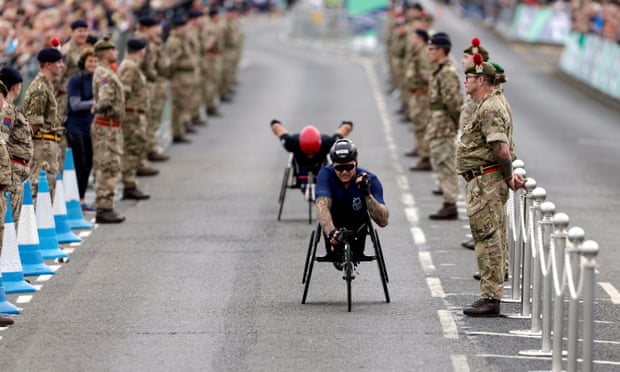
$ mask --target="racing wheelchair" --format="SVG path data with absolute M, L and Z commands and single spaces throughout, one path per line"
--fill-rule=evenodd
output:
M 312 224 L 312 216 L 315 199 L 315 192 L 316 176 L 318 172 L 323 165 L 327 164 L 327 160 L 304 169 L 300 166 L 293 153 L 290 153 L 287 165 L 285 168 L 280 191 L 278 200 L 279 208 L 277 219 L 280 222 L 282 214 L 287 190 L 290 189 L 299 189 L 303 192 L 304 198 L 308 205 L 308 223 Z
M 335 263 L 342 268 L 343 278 L 346 284 L 347 296 L 347 304 L 348 312 L 352 311 L 352 282 L 355 278 L 355 270 L 357 265 L 361 262 L 366 262 L 377 261 L 379 272 L 381 279 L 386 303 L 390 303 L 390 298 L 387 284 L 389 280 L 383 255 L 382 249 L 377 230 L 374 226 L 369 216 L 367 222 L 362 225 L 357 231 L 347 231 L 344 235 L 342 251 L 332 257 L 325 256 L 320 258 L 315 255 L 322 236 L 327 251 L 330 245 L 327 236 L 323 233 L 319 224 L 311 233 L 309 243 L 303 274 L 302 283 L 304 287 L 301 304 L 305 304 L 311 279 L 314 262 L 328 262 Z M 351 249 L 355 239 L 365 239 L 369 235 L 374 248 L 374 256 L 368 256 L 356 257 Z

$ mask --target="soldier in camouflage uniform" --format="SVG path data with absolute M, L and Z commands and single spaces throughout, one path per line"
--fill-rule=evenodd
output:
M 408 111 L 406 106 L 408 102 L 403 98 L 404 94 L 402 85 L 402 81 L 404 74 L 404 60 L 406 56 L 407 42 L 407 25 L 404 18 L 397 18 L 394 31 L 390 43 L 390 60 L 392 75 L 392 86 L 396 89 L 398 89 L 401 95 L 401 107 L 398 112 L 404 115 L 406 115 Z
M 13 104 L 20 96 L 23 83 L 22 75 L 14 68 L 7 66 L 0 69 L 0 81 L 8 88 L 8 92 L 0 117 L 3 121 L 2 129 L 3 137 L 7 145 L 11 160 L 12 183 L 8 190 L 10 194 L 13 218 L 16 226 L 18 225 L 19 219 L 21 212 L 24 189 L 24 182 L 30 177 L 30 165 L 33 155 L 32 129 L 26 120 L 24 114 Z
M 23 106 L 26 119 L 32 127 L 33 135 L 33 159 L 30 165 L 32 175 L 36 175 L 31 179 L 33 198 L 36 198 L 39 179 L 38 175 L 41 170 L 45 170 L 51 197 L 54 201 L 56 178 L 59 170 L 60 142 L 64 131 L 63 124 L 59 121 L 58 108 L 52 81 L 61 74 L 64 65 L 61 52 L 54 48 L 44 48 L 38 54 L 37 58 L 39 62 L 40 70 L 26 91 Z
M 168 95 L 169 81 L 168 83 L 169 69 L 169 63 L 162 37 L 162 29 L 159 21 L 152 17 L 141 17 L 139 20 L 139 30 L 136 34 L 136 37 L 141 38 L 147 42 L 146 54 L 140 65 L 142 71 L 147 79 L 148 89 L 150 93 L 149 110 L 147 114 L 147 156 L 149 161 L 167 161 L 169 157 L 160 153 L 158 147 L 157 132 L 161 125 L 163 111 Z M 142 173 L 137 175 L 144 175 L 144 170 L 149 168 L 145 158 L 143 162 Z
M 119 223 L 124 221 L 125 217 L 118 215 L 114 210 L 114 198 L 117 184 L 121 176 L 123 149 L 123 134 L 120 127 L 125 113 L 125 101 L 122 83 L 110 66 L 116 62 L 119 55 L 115 45 L 107 37 L 95 43 L 95 52 L 100 61 L 93 75 L 93 93 L 95 118 L 93 122 L 91 133 L 93 148 L 93 163 L 95 167 L 96 217 L 96 223 Z
M 12 173 L 11 168 L 10 155 L 7 147 L 5 131 L 3 128 L 2 135 L 0 135 L 0 192 L 2 192 L 0 203 L 0 215 L 5 216 L 7 209 L 7 202 L 4 194 L 12 184 Z M 0 106 L 4 107 L 5 98 L 8 94 L 8 89 L 0 80 Z M 4 227 L 4 218 L 1 218 L 0 225 L 0 233 L 3 237 Z M 2 245 L 0 242 L 0 255 L 2 250 Z
M 206 84 L 207 80 L 206 76 L 207 66 L 206 52 L 205 43 L 203 37 L 203 26 L 204 14 L 198 10 L 189 10 L 188 15 L 189 39 L 196 70 L 198 71 L 198 79 L 194 85 L 195 92 L 192 96 L 191 125 L 199 125 L 203 126 L 208 123 L 201 118 L 201 106 L 206 100 L 207 85 Z
M 219 10 L 216 6 L 212 6 L 209 11 L 209 19 L 204 28 L 204 34 L 205 45 L 207 52 L 206 63 L 207 91 L 206 106 L 208 116 L 220 116 L 218 109 L 216 99 L 219 93 L 219 88 L 223 70 L 223 57 L 222 53 L 224 49 L 223 41 L 223 30 L 219 15 Z
M 122 84 L 125 98 L 125 116 L 122 122 L 123 142 L 122 179 L 124 188 L 123 199 L 143 200 L 151 197 L 143 192 L 138 188 L 137 174 L 141 161 L 145 156 L 147 141 L 147 114 L 150 110 L 149 103 L 149 93 L 146 79 L 139 66 L 146 54 L 146 41 L 136 38 L 130 38 L 127 42 L 127 51 L 126 56 L 119 67 L 117 74 Z
M 512 158 L 510 149 L 512 148 L 512 122 L 506 107 L 495 86 L 496 70 L 491 64 L 483 62 L 481 54 L 475 54 L 474 64 L 467 69 L 465 84 L 466 90 L 478 104 L 473 119 L 465 125 L 458 146 L 457 157 L 458 171 L 467 181 L 466 194 L 467 212 L 474 241 L 476 256 L 481 277 L 480 288 L 480 299 L 464 309 L 464 314 L 476 317 L 500 316 L 500 301 L 502 297 L 505 268 L 505 254 L 503 243 L 505 239 L 505 204 L 508 198 L 508 188 L 515 190 L 523 186 L 524 181 L 522 177 L 512 172 Z
M 427 126 L 430 120 L 429 83 L 432 69 L 427 50 L 427 45 L 429 37 L 425 30 L 416 29 L 411 33 L 410 38 L 412 46 L 412 53 L 407 62 L 405 76 L 403 83 L 405 92 L 409 93 L 410 97 L 408 106 L 409 110 L 409 117 L 413 125 L 415 137 L 416 148 L 405 155 L 420 156 L 421 160 L 416 165 L 411 167 L 412 170 L 432 170 L 430 162 L 430 150 L 428 144 L 424 138 Z
M 231 101 L 230 96 L 233 92 L 233 86 L 236 81 L 236 76 L 238 68 L 243 40 L 243 36 L 238 18 L 238 10 L 235 5 L 227 7 L 225 20 L 224 37 L 223 72 L 220 88 L 220 99 L 225 102 Z
M 71 30 L 71 37 L 68 43 L 64 44 L 61 48 L 61 52 L 63 56 L 64 68 L 60 76 L 54 83 L 58 108 L 59 119 L 62 124 L 65 124 L 67 108 L 67 84 L 70 77 L 79 72 L 78 62 L 80 58 L 83 48 L 87 46 L 88 26 L 84 20 L 75 20 L 70 24 Z M 61 146 L 59 162 L 61 166 L 64 164 L 64 157 L 67 146 L 67 141 L 64 135 L 61 141 Z
M 191 141 L 186 138 L 186 127 L 191 119 L 191 107 L 190 103 L 194 92 L 194 87 L 199 77 L 190 48 L 188 44 L 187 25 L 186 20 L 182 18 L 174 18 L 171 22 L 172 31 L 166 42 L 166 50 L 170 60 L 170 73 L 172 97 L 172 109 L 171 118 L 173 134 L 173 143 L 190 143 Z
M 458 73 L 449 55 L 451 44 L 449 36 L 444 33 L 437 33 L 431 38 L 428 49 L 429 57 L 435 68 L 430 85 L 430 101 L 431 119 L 425 135 L 425 140 L 429 142 L 432 163 L 443 193 L 444 204 L 439 211 L 428 217 L 434 220 L 446 220 L 459 218 L 456 203 L 458 192 L 458 182 L 455 161 L 455 138 L 457 133 L 460 110 L 463 101 Z

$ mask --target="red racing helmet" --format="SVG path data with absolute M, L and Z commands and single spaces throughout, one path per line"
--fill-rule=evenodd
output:
M 314 126 L 310 125 L 305 127 L 304 127 L 300 133 L 299 141 L 300 143 L 300 147 L 304 154 L 310 157 L 318 153 L 321 147 L 321 135 L 319 131 Z

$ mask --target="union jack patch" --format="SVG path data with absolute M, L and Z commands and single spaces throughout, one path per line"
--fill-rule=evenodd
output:
M 108 79 L 105 79 L 101 81 L 102 86 L 103 85 L 107 85 L 108 83 Z
M 6 117 L 3 120 L 3 124 L 6 126 L 10 126 L 12 122 L 12 120 L 10 118 Z

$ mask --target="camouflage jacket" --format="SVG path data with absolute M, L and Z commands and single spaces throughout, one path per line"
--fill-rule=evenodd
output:
M 55 88 L 57 93 L 66 93 L 68 80 L 70 79 L 70 77 L 79 72 L 78 62 L 81 56 L 81 48 L 74 43 L 72 40 L 62 46 L 62 52 L 64 59 L 64 66 L 63 71 L 60 77 L 56 80 L 55 84 Z
M 4 107 L 0 115 L 3 121 L 3 133 L 4 135 L 5 126 L 8 131 L 8 136 L 4 137 L 11 158 L 16 158 L 22 160 L 28 161 L 32 160 L 33 155 L 32 130 L 30 126 L 22 112 L 18 110 L 16 106 L 6 101 Z
M 12 171 L 10 159 L 9 154 L 6 143 L 3 138 L 0 138 L 0 189 L 4 190 L 12 184 Z
M 432 118 L 428 128 L 425 138 L 430 139 L 452 136 L 456 135 L 458 127 L 461 107 L 463 100 L 461 90 L 461 84 L 457 70 L 452 60 L 448 57 L 444 62 L 438 65 L 432 75 L 429 88 L 429 94 Z
M 496 163 L 496 159 L 489 143 L 498 141 L 508 144 L 509 148 L 512 148 L 512 124 L 509 112 L 507 111 L 500 92 L 495 90 L 484 96 L 480 102 L 474 114 L 473 120 L 466 124 L 457 147 L 457 173 L 463 173 L 470 169 Z
M 125 98 L 125 107 L 128 109 L 141 110 L 145 111 L 149 110 L 149 91 L 146 79 L 135 60 L 128 57 L 126 57 L 119 67 L 117 74 L 122 84 Z
M 122 83 L 114 71 L 108 66 L 99 63 L 93 75 L 93 93 L 95 113 L 100 116 L 111 119 L 122 119 L 125 112 L 125 101 Z
M 198 72 L 192 56 L 190 46 L 186 38 L 182 35 L 173 30 L 166 43 L 166 50 L 170 59 L 170 64 L 171 78 L 174 80 L 179 77 L 188 78 L 195 83 L 198 78 Z
M 459 121 L 459 128 L 462 129 L 466 124 L 470 122 L 473 118 L 474 113 L 478 105 L 469 94 L 466 94 L 462 105 L 461 110 Z
M 26 118 L 30 125 L 39 125 L 38 133 L 45 133 L 62 134 L 64 129 L 59 121 L 57 103 L 54 90 L 52 83 L 43 74 L 39 72 L 28 88 L 25 94 L 23 106 Z
M 144 40 L 147 41 L 146 53 L 140 65 L 140 69 L 144 73 L 145 77 L 149 83 L 160 82 L 164 82 L 170 76 L 168 56 L 166 52 L 164 42 L 160 39 L 150 39 L 138 31 L 135 36 Z
M 410 58 L 406 60 L 404 84 L 405 88 L 410 91 L 428 88 L 430 78 L 432 71 L 432 66 L 427 55 L 427 46 L 424 46 L 412 51 Z

